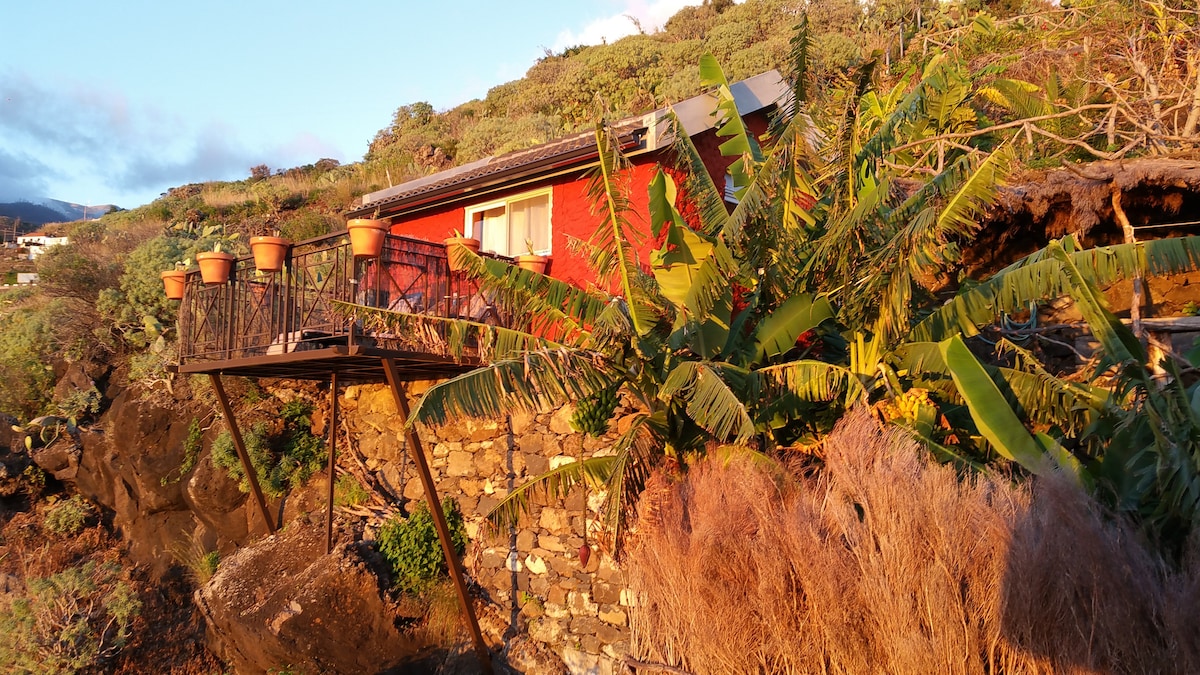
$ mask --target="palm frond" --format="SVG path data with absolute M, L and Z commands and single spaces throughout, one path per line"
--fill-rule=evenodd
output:
M 644 489 L 654 467 L 655 459 L 662 457 L 663 438 L 656 429 L 650 415 L 639 413 L 627 431 L 619 437 L 613 447 L 615 462 L 605 486 L 606 494 L 602 509 L 606 527 L 613 537 L 614 557 L 620 559 L 630 524 L 637 517 L 637 502 Z
M 757 380 L 756 386 L 766 400 L 790 395 L 807 402 L 830 402 L 843 397 L 848 407 L 854 401 L 866 399 L 866 391 L 856 374 L 846 367 L 815 360 L 800 360 L 762 368 L 752 372 L 752 376 Z
M 837 133 L 824 153 L 833 159 L 829 163 L 830 171 L 822 179 L 822 183 L 828 183 L 831 203 L 836 211 L 853 208 L 857 202 L 858 190 L 858 170 L 859 164 L 856 160 L 856 134 L 861 102 L 868 91 L 881 54 L 877 51 L 863 63 L 855 67 L 851 77 L 844 76 L 843 87 L 845 99 L 837 127 Z
M 1042 87 L 1025 80 L 1001 78 L 977 89 L 975 96 L 1014 114 L 1017 119 L 1037 117 L 1051 113 L 1051 106 Z
M 471 371 L 436 385 L 428 390 L 415 408 L 412 419 L 428 425 L 438 426 L 462 418 L 492 418 L 516 412 L 538 412 L 596 394 L 623 379 L 623 372 L 602 354 L 575 349 L 553 349 L 527 352 Z
M 695 317 L 709 318 L 716 307 L 730 295 L 730 279 L 737 271 L 737 262 L 724 242 L 719 240 L 710 253 L 700 264 L 685 298 L 684 304 Z
M 783 187 L 815 197 L 816 192 L 815 181 L 808 172 L 815 163 L 818 148 L 822 139 L 820 131 L 806 112 L 800 112 L 791 118 L 780 134 L 770 154 L 761 163 L 740 193 L 738 205 L 728 217 L 722 230 L 723 237 L 733 247 L 741 246 L 748 221 L 768 207 L 777 190 Z M 791 204 L 798 211 L 803 210 L 799 206 Z M 783 185 L 778 184 L 780 178 L 784 179 Z M 809 214 L 805 220 L 813 220 Z
M 797 293 L 783 302 L 769 315 L 763 318 L 755 327 L 751 336 L 754 352 L 751 362 L 760 364 L 793 348 L 800 335 L 835 317 L 835 313 L 827 298 L 820 296 L 814 298 L 811 294 Z
M 668 375 L 659 394 L 659 399 L 665 402 L 675 399 L 682 403 L 689 417 L 718 440 L 747 441 L 755 432 L 754 425 L 744 404 L 723 379 L 718 371 L 708 364 L 692 361 L 686 361 L 677 365 Z
M 509 494 L 486 514 L 485 518 L 489 531 L 494 534 L 517 526 L 521 515 L 529 513 L 535 497 L 540 497 L 546 501 L 563 500 L 575 486 L 583 482 L 596 489 L 603 489 L 607 484 L 614 470 L 625 459 L 619 454 L 611 456 L 594 457 L 579 461 L 571 462 L 550 470 L 528 480 Z
M 480 322 L 422 314 L 413 314 L 335 301 L 331 304 L 334 311 L 361 322 L 363 329 L 373 334 L 379 339 L 392 341 L 433 354 L 448 356 L 459 361 L 470 352 L 482 361 L 508 358 L 513 355 L 531 351 L 563 348 L 562 344 L 528 332 Z
M 926 98 L 932 87 L 927 78 L 906 95 L 879 125 L 872 135 L 863 141 L 862 146 L 854 156 L 853 166 L 857 167 L 862 166 L 873 167 L 896 146 L 901 143 L 899 131 L 925 113 Z
M 493 302 L 508 310 L 509 314 L 522 317 L 529 322 L 528 332 L 561 342 L 577 343 L 584 338 L 591 326 L 608 305 L 608 296 L 587 291 L 577 286 L 540 273 L 522 269 L 498 259 L 481 256 L 467 250 L 459 259 L 465 275 L 478 281 L 484 293 L 492 298 Z
M 809 80 L 811 76 L 809 71 L 810 53 L 814 51 L 814 45 L 807 11 L 802 11 L 800 22 L 795 28 L 796 33 L 790 41 L 790 49 L 789 59 L 792 69 L 789 75 L 793 83 L 792 90 L 794 105 L 799 105 L 808 101 L 808 91 Z M 788 111 L 789 117 L 796 112 Z
M 1110 393 L 1104 389 L 1061 379 L 1052 375 L 1037 363 L 1021 358 L 1021 368 L 1005 368 L 983 363 L 983 367 L 992 379 L 1003 383 L 1002 392 L 1008 405 L 1022 418 L 1034 424 L 1060 427 L 1067 435 L 1076 437 L 1083 433 L 1109 405 Z M 941 353 L 939 343 L 926 342 L 901 344 L 892 354 L 897 368 L 904 370 L 914 385 L 937 392 L 950 403 L 961 404 L 965 403 L 953 380 Z M 1020 349 L 1009 344 L 1005 349 Z
M 718 138 L 727 138 L 719 147 L 723 156 L 738 158 L 728 168 L 735 187 L 738 191 L 749 183 L 758 166 L 763 160 L 762 151 L 754 135 L 749 132 L 737 107 L 736 100 L 730 89 L 728 81 L 716 59 L 710 54 L 705 53 L 700 59 L 700 77 L 704 86 L 713 88 L 717 99 L 715 133 Z
M 699 216 L 702 233 L 708 236 L 715 236 L 723 228 L 728 215 L 724 200 L 724 191 L 716 186 L 704 162 L 691 137 L 685 129 L 672 108 L 667 114 L 665 119 L 673 139 L 673 150 L 678 167 L 683 169 L 686 176 L 683 186 L 684 192 L 696 207 Z
M 626 164 L 618 142 L 610 128 L 600 122 L 594 130 L 598 153 L 598 163 L 588 182 L 587 194 L 601 220 L 587 243 L 593 248 L 589 263 L 601 285 L 611 284 L 614 277 L 618 278 L 626 300 L 630 304 L 633 323 L 639 335 L 646 330 L 637 307 L 639 303 L 634 293 L 633 278 L 637 272 L 635 247 L 644 238 L 640 230 L 631 226 L 627 215 L 632 212 L 627 195 L 628 185 L 623 182 L 623 170 Z
M 885 299 L 879 311 L 887 335 L 897 336 L 908 330 L 915 280 L 924 275 L 933 276 L 952 260 L 956 249 L 951 242 L 974 234 L 979 228 L 979 218 L 995 200 L 997 192 L 1015 160 L 1010 147 L 1006 146 L 981 159 L 975 155 L 965 155 L 946 168 L 888 214 L 887 220 L 896 230 L 888 243 L 876 249 L 872 257 L 873 283 L 865 284 L 858 292 Z M 884 279 L 889 283 L 887 293 L 881 293 L 879 286 Z
M 1048 467 L 1046 453 L 1039 443 L 1024 426 L 1007 403 L 993 378 L 986 371 L 959 336 L 953 336 L 941 344 L 946 365 L 960 393 L 967 403 L 971 416 L 979 430 L 994 449 L 1008 459 L 1016 462 L 1033 473 L 1043 473 Z

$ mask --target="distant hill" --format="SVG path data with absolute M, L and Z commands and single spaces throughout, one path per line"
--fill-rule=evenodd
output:
M 0 217 L 19 218 L 23 224 L 34 226 L 52 222 L 66 222 L 86 219 L 91 220 L 96 219 L 113 209 L 113 205 L 83 205 L 52 199 L 45 198 L 5 203 L 0 203 Z

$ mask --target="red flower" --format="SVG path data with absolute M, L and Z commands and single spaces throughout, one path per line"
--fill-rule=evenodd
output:
M 819 335 L 815 329 L 809 329 L 797 337 L 796 344 L 797 348 L 808 351 L 808 355 L 814 358 L 819 358 L 822 352 L 823 344 Z

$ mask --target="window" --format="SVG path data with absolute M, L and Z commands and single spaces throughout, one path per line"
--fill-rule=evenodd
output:
M 541 255 L 549 255 L 551 251 L 551 190 L 546 190 L 522 194 L 506 199 L 466 209 L 465 235 L 478 239 L 481 243 L 481 251 L 512 257 L 527 253 L 531 245 L 534 252 Z

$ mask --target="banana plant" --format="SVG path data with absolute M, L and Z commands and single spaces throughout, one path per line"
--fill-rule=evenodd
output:
M 585 289 L 470 253 L 460 257 L 465 269 L 508 313 L 531 318 L 520 328 L 343 305 L 369 328 L 439 337 L 455 355 L 475 344 L 487 365 L 432 387 L 414 409 L 413 421 L 437 426 L 462 417 L 502 417 L 507 414 L 540 411 L 574 403 L 579 411 L 593 411 L 595 400 L 616 390 L 635 406 L 632 422 L 606 455 L 564 465 L 532 479 L 511 493 L 488 517 L 497 528 L 512 524 L 530 505 L 533 494 L 559 498 L 582 482 L 608 491 L 604 512 L 618 548 L 636 496 L 652 468 L 664 462 L 687 465 L 712 445 L 729 443 L 765 449 L 796 420 L 797 407 L 780 405 L 780 399 L 811 401 L 834 396 L 844 369 L 801 356 L 798 337 L 822 330 L 834 313 L 828 301 L 819 295 L 775 292 L 762 282 L 773 249 L 749 245 L 739 225 L 769 203 L 775 166 L 795 167 L 798 154 L 811 153 L 803 120 L 784 128 L 782 139 L 765 152 L 745 128 L 723 75 L 706 59 L 704 72 L 718 93 L 725 152 L 739 156 L 735 170 L 743 205 L 728 214 L 718 197 L 693 231 L 679 212 L 679 187 L 666 172 L 659 172 L 648 186 L 652 235 L 663 243 L 650 257 L 649 274 L 638 267 L 633 252 L 641 234 L 630 225 L 629 201 L 619 176 L 624 163 L 617 143 L 602 124 L 594 132 L 600 159 L 588 182 L 598 226 L 582 247 L 598 279 L 594 289 Z M 795 373 L 805 369 L 824 369 L 827 387 Z M 717 194 L 706 174 L 710 189 L 695 194 Z M 694 150 L 683 158 L 699 161 Z
M 1178 553 L 1200 520 L 1200 386 L 1184 387 L 1178 361 L 1169 357 L 1157 364 L 1151 363 L 1135 334 L 1109 311 L 1098 286 L 1135 274 L 1170 274 L 1200 269 L 1200 237 L 1184 237 L 1080 250 L 1072 238 L 1056 242 L 999 272 L 987 281 L 969 288 L 916 326 L 909 337 L 940 339 L 950 333 L 944 344 L 962 341 L 957 335 L 974 334 L 980 325 L 993 321 L 1000 312 L 1012 310 L 1019 299 L 1071 297 L 1099 344 L 1102 356 L 1097 374 L 1111 375 L 1116 384 L 1108 389 L 1050 381 L 1073 389 L 1075 405 L 1091 400 L 1089 424 L 1063 429 L 1059 440 L 1071 441 L 1077 448 L 1074 454 L 1062 453 L 1061 443 L 1039 442 L 1040 448 L 1107 499 L 1114 508 L 1132 516 L 1169 551 Z M 1023 438 L 1024 428 L 988 420 L 989 415 L 1004 417 L 1018 408 L 999 405 L 989 388 L 999 380 L 984 381 L 960 346 L 943 350 L 960 391 L 980 426 L 1008 433 L 989 438 L 994 446 L 1033 472 L 1047 465 Z M 1037 411 L 1038 399 L 1019 409 Z M 1166 380 L 1155 377 L 1155 365 L 1166 373 Z M 1014 389 L 1019 389 L 1012 379 L 1004 379 Z M 957 381 L 972 372 L 971 381 Z

